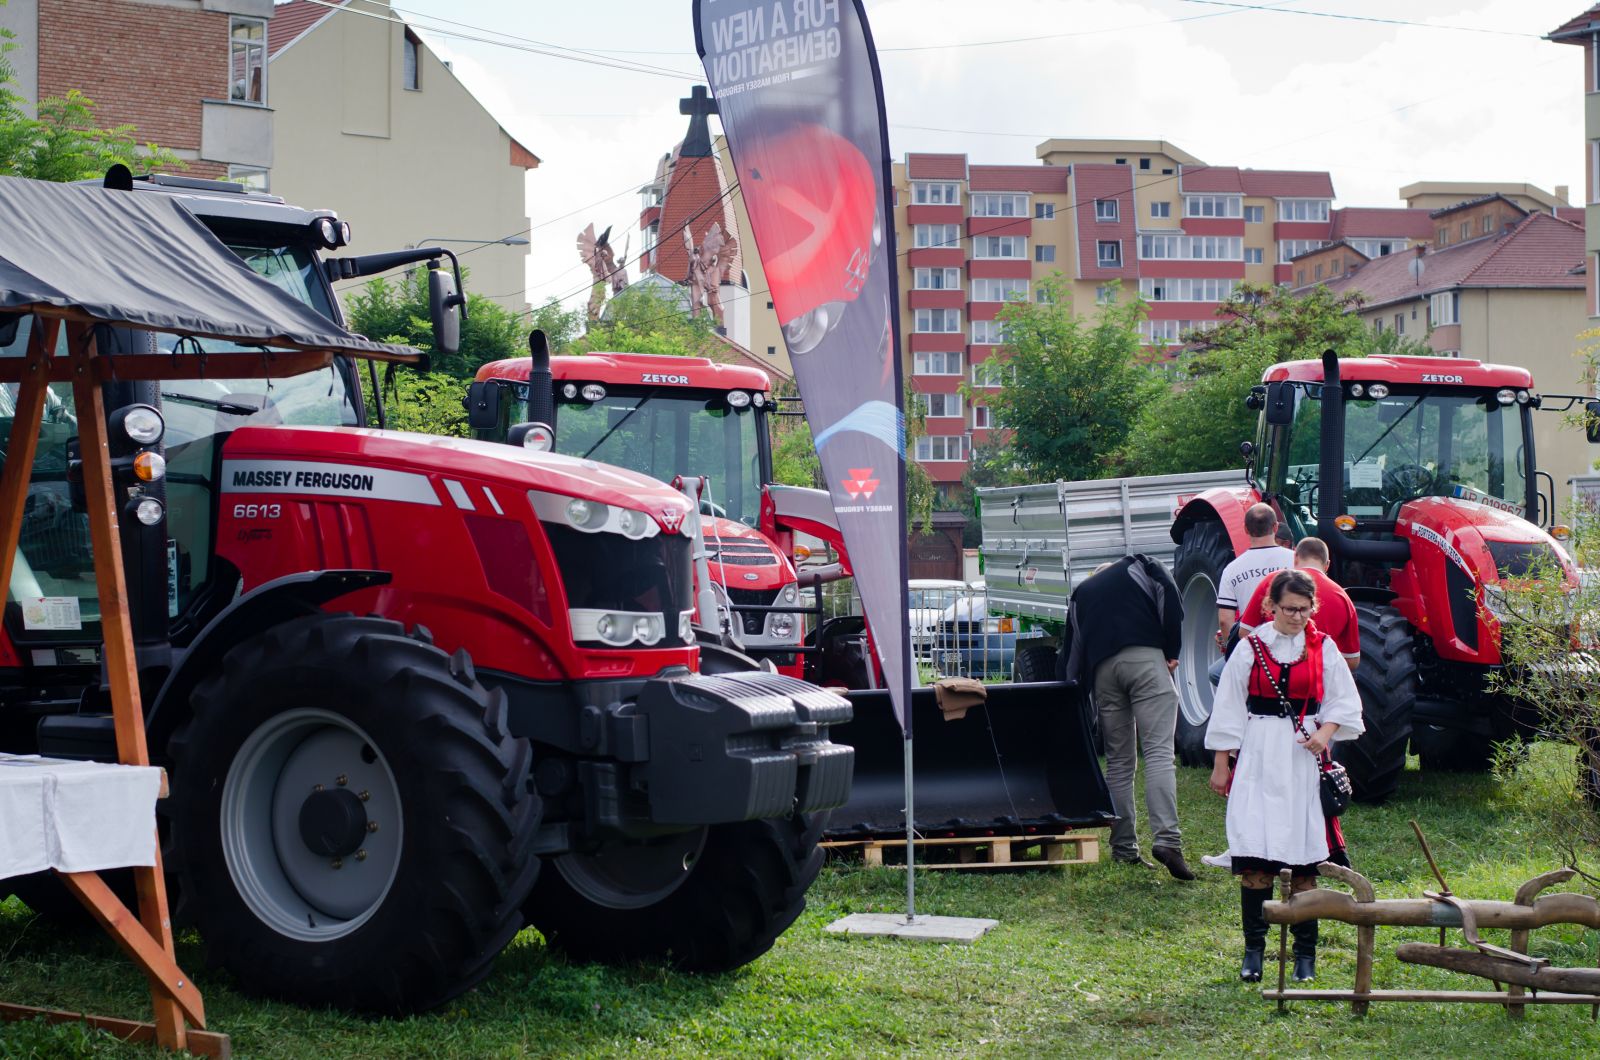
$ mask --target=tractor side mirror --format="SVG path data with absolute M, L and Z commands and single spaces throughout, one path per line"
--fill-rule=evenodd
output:
M 466 300 L 458 293 L 452 272 L 440 267 L 437 259 L 429 263 L 429 302 L 435 352 L 446 355 L 457 353 L 460 345 L 461 307 Z
M 470 383 L 465 402 L 469 427 L 474 430 L 492 430 L 500 426 L 503 387 L 499 383 L 492 381 Z
M 1265 398 L 1265 409 L 1266 423 L 1270 426 L 1290 426 L 1294 419 L 1294 402 L 1293 385 L 1285 381 L 1268 383 Z
M 1591 401 L 1586 404 L 1585 408 L 1586 412 L 1585 429 L 1588 442 L 1600 444 L 1600 401 Z

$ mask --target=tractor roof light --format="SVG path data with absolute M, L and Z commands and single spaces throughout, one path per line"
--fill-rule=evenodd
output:
M 1369 397 L 1380 400 L 1386 398 L 1390 392 L 1390 388 L 1384 383 L 1378 382 L 1367 385 L 1367 393 Z
M 141 446 L 149 446 L 158 443 L 164 434 L 164 422 L 160 413 L 153 407 L 146 405 L 134 405 L 124 409 L 121 418 L 121 428 L 131 441 Z
M 562 390 L 562 396 L 567 400 L 573 400 L 578 397 L 579 391 L 576 384 L 570 382 L 563 385 Z
M 584 385 L 581 389 L 581 395 L 584 400 L 592 403 L 603 400 L 606 396 L 607 391 L 603 386 L 597 383 L 590 383 Z
M 1356 520 L 1352 515 L 1346 514 L 1341 514 L 1334 518 L 1334 524 L 1340 531 L 1347 532 L 1351 532 L 1355 530 L 1356 526 Z
M 160 480 L 165 477 L 166 465 L 164 457 L 154 452 L 146 451 L 140 453 L 134 458 L 133 465 L 134 476 L 141 481 L 148 483 Z
M 737 409 L 741 409 L 750 406 L 752 398 L 749 392 L 741 390 L 733 390 L 728 392 L 727 401 L 730 407 Z
M 1522 405 L 1530 404 L 1531 398 L 1530 392 L 1524 389 L 1519 389 L 1516 394 L 1517 402 Z
M 1496 392 L 1496 398 L 1500 405 L 1507 406 L 1515 403 L 1517 399 L 1516 391 L 1510 388 L 1502 388 Z
M 1351 384 L 1349 390 L 1351 397 L 1356 398 L 1361 398 L 1365 392 L 1365 387 L 1359 381 Z
M 761 392 L 757 391 L 752 394 L 752 404 L 758 409 L 764 407 L 767 402 L 766 396 Z

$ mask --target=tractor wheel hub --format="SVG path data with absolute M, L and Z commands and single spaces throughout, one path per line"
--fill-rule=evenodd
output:
M 353 853 L 360 847 L 368 832 L 368 819 L 361 799 L 346 788 L 334 788 L 311 792 L 302 805 L 297 819 L 301 839 L 312 852 L 325 857 L 343 857 Z

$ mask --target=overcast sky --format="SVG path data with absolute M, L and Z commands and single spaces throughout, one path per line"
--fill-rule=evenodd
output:
M 1339 205 L 1398 206 L 1397 188 L 1415 180 L 1482 180 L 1570 186 L 1573 203 L 1581 205 L 1584 143 L 1581 49 L 1539 39 L 1587 7 L 1581 0 L 1249 0 L 1253 8 L 1190 0 L 867 0 L 866 7 L 880 51 L 893 151 L 965 151 L 975 163 L 1032 163 L 1036 144 L 1049 136 L 1166 139 L 1211 164 L 1331 171 Z M 694 52 L 690 0 L 392 0 L 510 133 L 543 160 L 528 176 L 529 301 L 581 300 L 588 277 L 573 248 L 575 233 L 589 222 L 633 233 L 630 257 L 639 252 L 637 191 L 687 127 L 677 103 L 704 76 Z M 528 51 L 545 45 L 597 54 L 558 59 Z M 651 70 L 612 69 L 577 59 L 612 61 Z M 462 237 L 495 238 L 509 233 L 459 233 Z M 1356 19 L 1404 20 L 1419 26 Z

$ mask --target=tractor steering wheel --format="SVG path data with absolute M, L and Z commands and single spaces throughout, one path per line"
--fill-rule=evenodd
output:
M 1383 491 L 1386 497 L 1395 501 L 1401 501 L 1428 494 L 1435 485 L 1435 474 L 1424 466 L 1416 463 L 1405 463 L 1385 471 L 1383 477 Z

